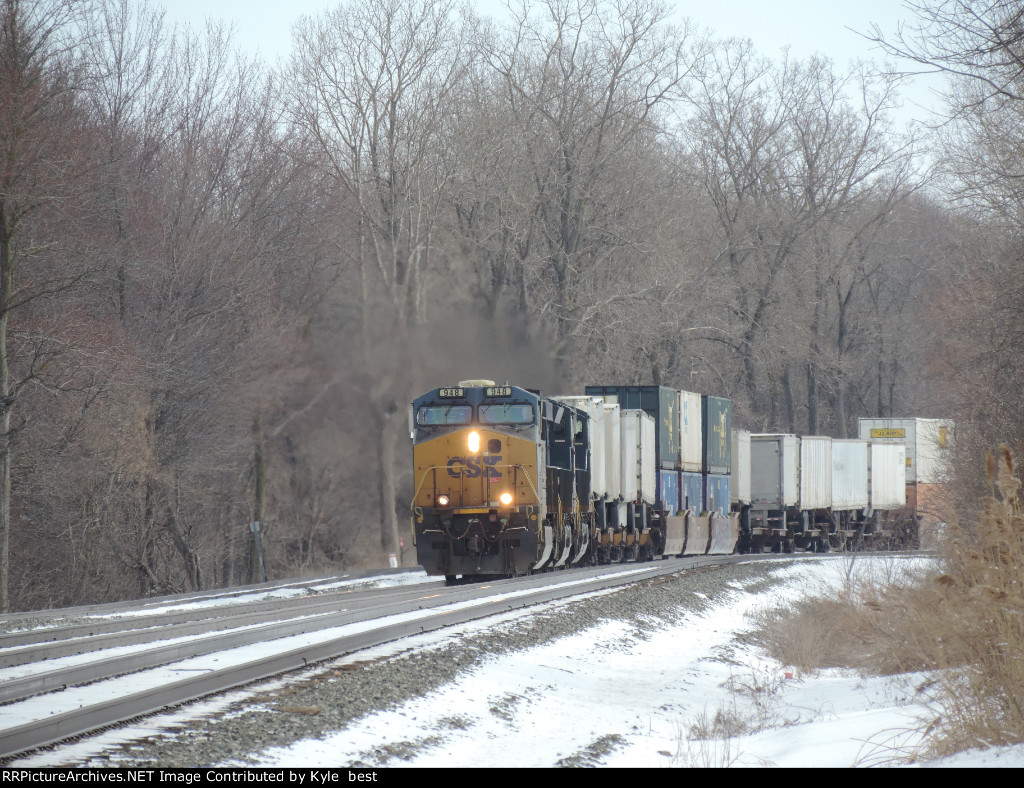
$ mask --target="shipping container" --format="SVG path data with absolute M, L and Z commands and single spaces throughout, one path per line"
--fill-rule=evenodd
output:
M 656 500 L 657 477 L 655 464 L 656 450 L 656 426 L 653 418 L 642 410 L 620 410 L 621 430 L 621 466 L 622 494 L 625 500 L 631 502 L 641 501 L 652 506 Z
M 906 505 L 906 485 L 899 471 L 906 466 L 906 447 L 901 443 L 870 441 L 870 460 L 869 472 L 870 502 L 871 509 L 886 510 L 901 508 Z
M 681 457 L 680 467 L 684 471 L 701 473 L 703 463 L 703 437 L 701 395 L 697 393 L 679 391 L 679 402 Z
M 728 516 L 730 509 L 730 486 L 731 476 L 727 474 L 703 474 L 703 512 Z
M 732 428 L 731 423 L 731 399 L 702 395 L 701 401 L 702 413 L 703 451 L 702 472 L 707 473 L 726 474 L 731 473 Z
M 695 515 L 700 514 L 703 508 L 703 475 L 698 472 L 682 471 L 680 481 L 680 508 L 685 511 L 689 511 Z
M 622 410 L 642 410 L 654 419 L 656 426 L 656 453 L 655 458 L 659 468 L 669 470 L 679 469 L 680 459 L 679 410 L 679 399 L 677 390 L 662 386 L 611 386 L 585 386 L 585 395 L 602 397 L 605 401 L 619 404 Z
M 865 509 L 870 503 L 868 480 L 869 459 L 868 454 L 869 442 L 864 440 L 848 439 L 833 439 L 832 444 L 832 510 L 847 511 Z
M 832 505 L 832 438 L 827 436 L 803 436 L 800 440 L 800 502 L 798 506 L 802 510 L 829 509 Z
M 751 496 L 750 473 L 750 451 L 751 435 L 749 431 L 739 430 L 732 430 L 732 467 L 731 502 L 742 506 L 750 504 Z
M 680 471 L 658 470 L 659 481 L 658 490 L 658 497 L 665 509 L 668 516 L 674 516 L 680 511 L 680 501 L 679 496 L 680 490 L 679 477 Z
M 954 422 L 946 419 L 902 418 L 860 418 L 859 423 L 859 438 L 869 440 L 901 443 L 906 448 L 906 484 L 918 483 L 933 484 L 949 482 L 951 475 L 951 456 L 954 443 Z
M 790 434 L 751 434 L 751 506 L 760 510 L 779 510 L 799 506 L 800 482 L 800 437 Z
M 604 422 L 603 435 L 604 445 L 605 479 L 604 486 L 607 492 L 607 501 L 622 500 L 621 463 L 621 412 L 618 404 L 604 403 Z

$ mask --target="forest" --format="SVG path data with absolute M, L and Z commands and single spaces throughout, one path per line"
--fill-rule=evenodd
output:
M 601 382 L 659 384 L 733 399 L 734 427 L 852 437 L 861 415 L 956 418 L 961 468 L 970 469 L 997 441 L 1024 447 L 1022 232 L 1024 225 L 1024 7 L 1010 0 L 913 2 L 917 24 L 873 34 L 891 61 L 841 66 L 824 56 L 767 58 L 750 45 L 678 20 L 660 0 L 516 0 L 499 22 L 452 0 L 343 0 L 293 26 L 288 56 L 273 66 L 238 49 L 226 22 L 195 29 L 171 26 L 159 4 L 145 0 L 0 0 L 0 610 L 23 610 L 142 597 L 387 564 L 389 553 L 410 561 L 407 530 L 412 486 L 407 410 L 414 395 L 477 376 L 567 394 Z M 932 125 L 907 128 L 895 120 L 906 73 L 917 68 L 948 74 L 945 114 Z

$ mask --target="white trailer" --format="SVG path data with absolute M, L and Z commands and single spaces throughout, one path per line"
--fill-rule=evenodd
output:
M 750 439 L 750 481 L 751 485 L 750 499 L 752 508 L 777 511 L 800 506 L 800 438 L 792 434 L 751 434 Z
M 832 507 L 834 511 L 848 511 L 865 509 L 870 505 L 869 476 L 869 442 L 865 440 L 849 439 L 833 439 L 832 444 Z
M 903 508 L 906 504 L 906 485 L 899 471 L 906 466 L 906 447 L 901 443 L 871 441 L 870 448 L 870 465 L 869 469 L 870 487 L 870 507 L 876 510 L 887 510 Z
M 800 440 L 800 464 L 799 477 L 800 499 L 798 506 L 801 510 L 824 510 L 832 507 L 832 438 L 827 436 L 802 436 Z
M 951 457 L 954 441 L 954 422 L 947 419 L 905 418 L 860 418 L 859 423 L 859 438 L 868 440 L 902 444 L 905 448 L 906 484 L 938 484 L 948 482 L 952 476 Z

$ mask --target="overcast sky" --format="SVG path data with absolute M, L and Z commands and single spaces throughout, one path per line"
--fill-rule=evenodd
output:
M 870 33 L 871 23 L 877 23 L 885 34 L 894 32 L 902 21 L 913 22 L 914 18 L 898 0 L 673 0 L 668 0 L 678 8 L 677 12 L 722 37 L 749 37 L 761 53 L 776 57 L 788 46 L 793 56 L 802 58 L 818 52 L 828 55 L 842 68 L 855 59 L 880 60 L 880 52 L 859 33 Z M 170 21 L 185 22 L 197 27 L 208 17 L 235 22 L 238 46 L 253 52 L 258 51 L 270 62 L 289 52 L 291 25 L 303 14 L 314 14 L 337 5 L 339 0 L 165 0 Z M 911 89 L 904 92 L 908 103 L 933 105 L 927 81 L 919 78 Z M 502 13 L 503 0 L 473 0 L 482 13 Z M 908 106 L 905 114 L 922 117 L 926 114 Z

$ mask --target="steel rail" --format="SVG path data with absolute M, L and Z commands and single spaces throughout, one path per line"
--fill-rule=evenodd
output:
M 194 657 L 260 642 L 347 625 L 400 612 L 408 605 L 409 599 L 401 599 L 389 603 L 356 610 L 335 610 L 324 613 L 283 620 L 275 620 L 252 626 L 234 629 L 207 637 L 153 647 L 118 656 L 103 658 L 84 664 L 65 666 L 5 681 L 0 686 L 0 703 L 8 703 L 44 693 L 143 670 Z M 438 598 L 427 602 L 428 608 L 450 603 L 451 599 Z M 174 637 L 178 634 L 169 631 L 163 639 Z M 463 595 L 473 592 L 463 588 Z M 151 642 L 153 638 L 149 637 L 142 642 Z
M 59 622 L 85 617 L 123 615 L 131 612 L 146 611 L 151 608 L 155 611 L 171 603 L 185 604 L 215 600 L 229 600 L 269 592 L 288 589 L 307 589 L 315 595 L 340 592 L 344 593 L 351 589 L 343 587 L 318 592 L 316 588 L 341 583 L 357 585 L 359 581 L 377 577 L 422 571 L 416 568 L 365 570 L 310 580 L 291 579 L 243 586 L 182 593 L 131 601 L 111 602 L 62 608 L 0 614 L 0 626 L 16 627 L 24 621 L 33 625 L 44 619 Z M 265 599 L 244 603 L 256 605 L 284 601 L 280 599 Z M 209 607 L 209 611 L 215 611 L 218 607 Z
M 354 596 L 350 593 L 342 595 L 329 594 L 288 600 L 288 604 L 281 604 L 253 609 L 248 605 L 235 607 L 227 606 L 214 616 L 207 615 L 204 610 L 143 617 L 134 621 L 123 619 L 62 627 L 56 631 L 50 630 L 47 639 L 27 637 L 31 632 L 0 636 L 0 668 L 4 668 L 108 648 L 207 633 L 222 630 L 331 612 L 340 613 L 350 609 L 349 605 L 366 606 L 367 600 L 378 594 Z M 390 605 L 422 594 L 423 585 L 379 594 Z

